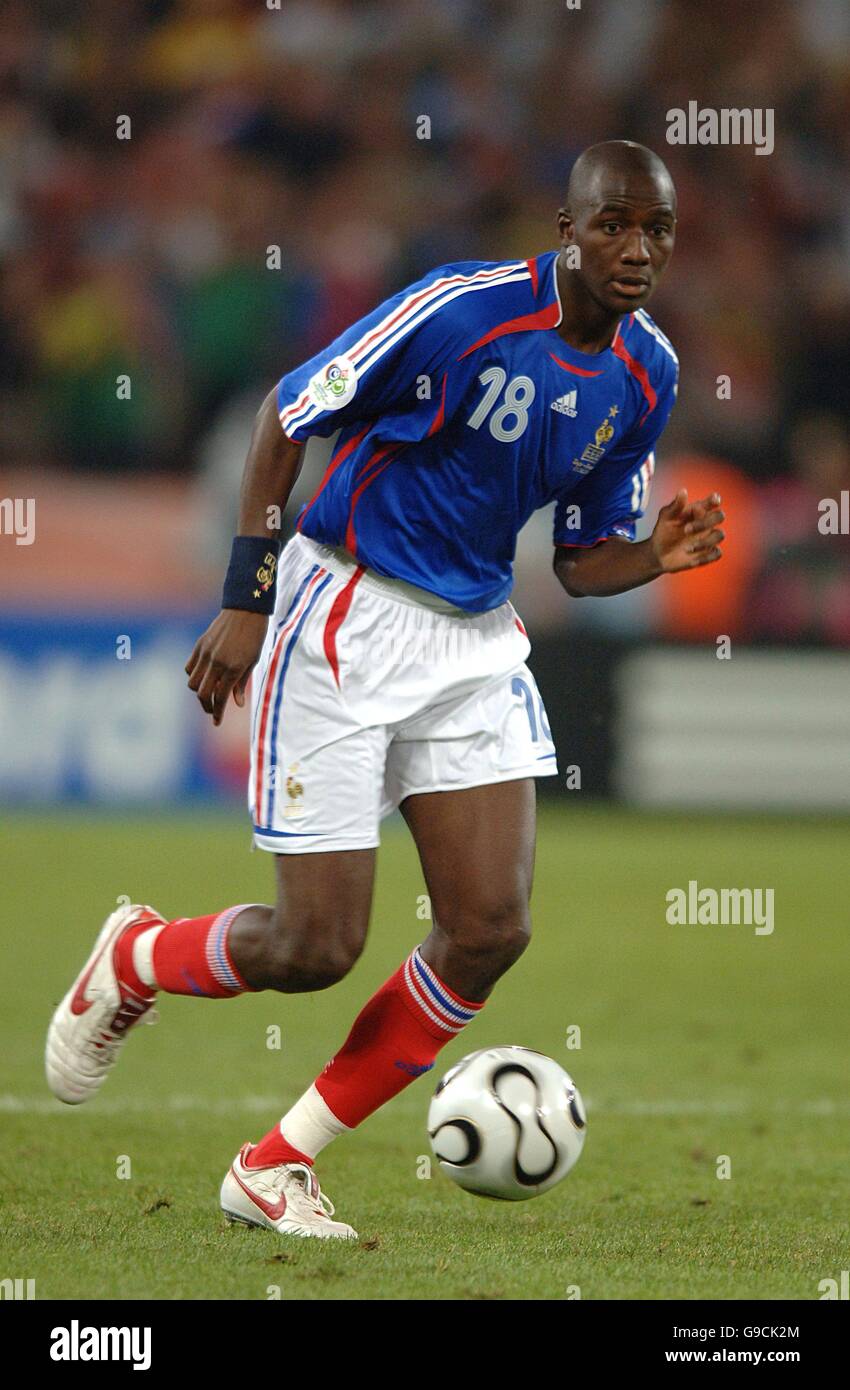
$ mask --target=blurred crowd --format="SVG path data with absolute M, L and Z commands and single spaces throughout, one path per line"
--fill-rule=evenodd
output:
M 7 465 L 93 472 L 239 478 L 251 412 L 276 379 L 389 294 L 441 261 L 522 257 L 556 246 L 555 216 L 576 153 L 595 140 L 628 136 L 658 149 L 678 184 L 680 216 L 677 254 L 651 310 L 680 352 L 683 385 L 663 449 L 672 456 L 719 459 L 748 493 L 754 551 L 746 578 L 750 635 L 850 642 L 850 539 L 818 536 L 817 499 L 850 487 L 850 3 L 838 0 L 588 0 L 575 10 L 569 0 L 121 0 L 12 0 L 0 7 L 0 458 Z M 693 100 L 703 106 L 775 108 L 775 151 L 766 157 L 744 147 L 667 146 L 665 112 Z M 719 375 L 731 377 L 731 399 L 717 397 Z

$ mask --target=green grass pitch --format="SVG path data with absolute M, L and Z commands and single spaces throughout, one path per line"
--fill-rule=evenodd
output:
M 535 940 L 471 1029 L 444 1049 L 434 1072 L 325 1154 L 317 1168 L 341 1215 L 361 1232 L 358 1244 L 285 1241 L 268 1232 L 228 1227 L 216 1207 L 221 1175 L 242 1141 L 259 1137 L 312 1079 L 341 1041 L 361 1003 L 428 931 L 416 912 L 423 885 L 413 846 L 401 824 L 385 827 L 370 943 L 351 976 L 329 992 L 296 998 L 265 994 L 224 1003 L 162 997 L 158 1027 L 139 1030 L 98 1098 L 80 1109 L 62 1107 L 45 1090 L 41 1055 L 48 1018 L 119 895 L 150 902 L 169 915 L 191 915 L 269 896 L 272 874 L 265 855 L 248 853 L 248 831 L 242 817 L 106 818 L 61 814 L 20 818 L 2 839 L 3 959 L 1 1277 L 35 1278 L 37 1298 L 280 1299 L 569 1299 L 772 1298 L 818 1299 L 820 1280 L 838 1277 L 848 1263 L 850 1113 L 847 1040 L 848 888 L 847 825 L 820 821 L 688 818 L 547 806 L 541 812 L 534 908 Z M 522 1043 L 552 1055 L 574 1074 L 589 1108 L 588 1140 L 576 1170 L 552 1194 L 517 1205 L 484 1202 L 458 1190 L 438 1171 L 419 1177 L 429 1150 L 423 1121 L 434 1079 L 468 1050 L 504 1043 Z M 761 938 L 746 926 L 670 926 L 664 894 L 691 879 L 703 886 L 773 887 L 776 931 Z M 581 1050 L 566 1048 L 567 1029 L 581 1027 Z M 732 1161 L 729 1180 L 716 1177 L 720 1154 Z M 266 1046 L 273 1027 L 281 1029 L 281 1049 Z

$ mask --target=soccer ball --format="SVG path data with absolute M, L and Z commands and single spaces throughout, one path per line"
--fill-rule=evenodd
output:
M 428 1130 L 433 1151 L 443 1171 L 461 1187 L 480 1196 L 515 1201 L 524 1200 L 549 1190 L 567 1174 L 579 1158 L 584 1143 L 586 1120 L 581 1096 L 569 1075 L 551 1058 L 522 1046 L 503 1046 L 470 1053 L 444 1075 L 433 1094 L 428 1115 Z

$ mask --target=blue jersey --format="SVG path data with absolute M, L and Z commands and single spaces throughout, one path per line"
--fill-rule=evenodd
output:
M 554 250 L 525 261 L 456 263 L 439 267 L 345 331 L 326 349 L 279 381 L 277 400 L 282 428 L 294 441 L 341 431 L 319 489 L 299 513 L 298 529 L 321 543 L 344 546 L 359 562 L 384 575 L 406 580 L 468 611 L 485 611 L 502 604 L 510 593 L 517 534 L 534 511 L 555 501 L 554 543 L 588 547 L 614 535 L 634 540 L 636 519 L 644 513 L 654 465 L 653 448 L 670 415 L 677 388 L 678 363 L 671 345 L 643 309 L 622 318 L 611 346 L 597 355 L 577 351 L 556 333 L 561 316 Z

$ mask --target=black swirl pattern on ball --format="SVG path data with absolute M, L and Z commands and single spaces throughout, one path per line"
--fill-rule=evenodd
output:
M 475 1161 L 479 1157 L 481 1150 L 481 1139 L 476 1126 L 466 1119 L 457 1118 L 444 1122 L 429 1134 L 434 1148 L 435 1155 L 439 1161 L 450 1164 L 455 1167 L 467 1166 Z M 450 1159 L 438 1152 L 435 1141 L 438 1135 L 446 1128 L 454 1128 L 458 1130 L 465 1136 L 468 1146 L 467 1154 L 463 1158 L 457 1159 Z
M 517 1146 L 514 1161 L 514 1174 L 518 1183 L 523 1186 L 535 1186 L 547 1180 L 556 1169 L 560 1156 L 555 1142 L 543 1123 L 542 1110 L 542 1099 L 536 1078 L 530 1070 L 516 1063 L 509 1063 L 495 1069 L 491 1077 L 491 1092 L 496 1102 L 514 1123 L 517 1131 Z M 535 1114 L 537 1126 L 552 1148 L 552 1161 L 544 1171 L 534 1174 L 528 1172 L 522 1167 L 519 1157 L 519 1142 L 523 1133 L 523 1123 L 513 1112 L 497 1092 L 497 1084 L 505 1075 L 517 1074 L 526 1077 L 534 1087 L 536 1103 Z

